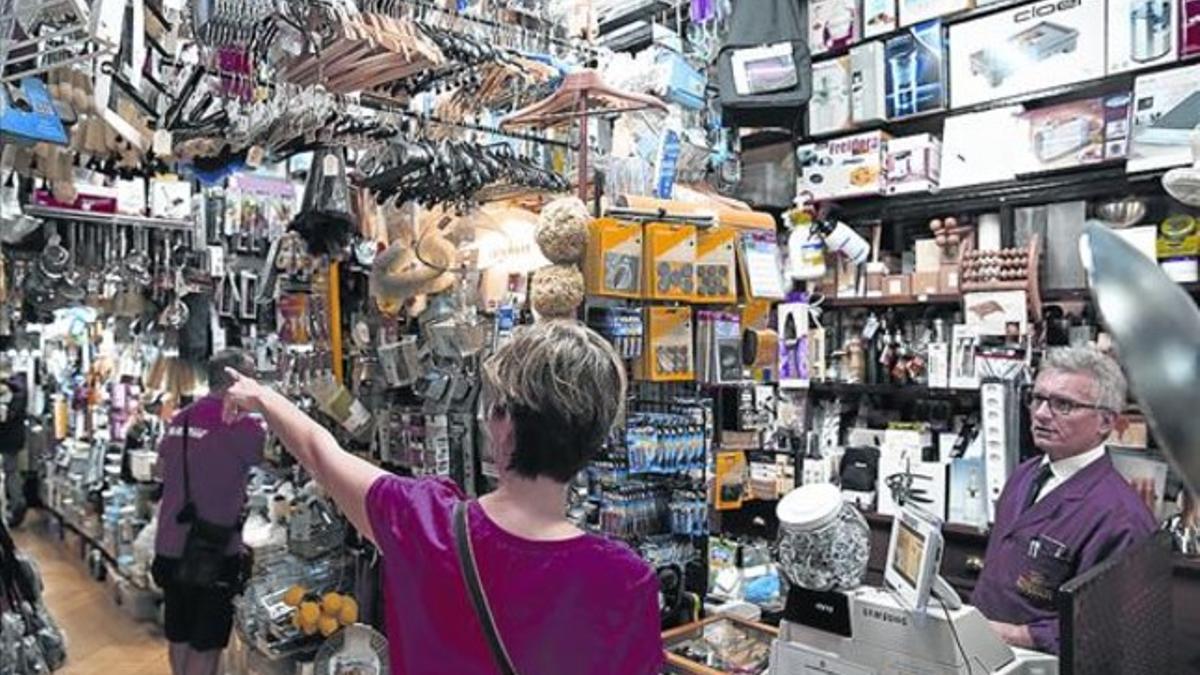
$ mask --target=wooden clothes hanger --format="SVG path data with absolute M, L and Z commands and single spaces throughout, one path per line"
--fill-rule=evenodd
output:
M 529 125 L 543 127 L 552 126 L 580 118 L 601 114 L 610 114 L 652 109 L 667 112 L 667 106 L 656 97 L 617 90 L 604 83 L 598 71 L 589 69 L 565 75 L 562 85 L 551 95 L 503 118 L 500 123 L 501 127 L 521 125 Z

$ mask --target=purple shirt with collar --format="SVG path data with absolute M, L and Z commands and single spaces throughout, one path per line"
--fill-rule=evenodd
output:
M 197 401 L 176 414 L 168 425 L 158 446 L 159 468 L 163 483 L 163 495 L 160 507 L 155 551 L 166 557 L 179 557 L 183 553 L 188 527 L 177 522 L 176 518 L 186 502 L 183 469 L 183 433 L 185 416 L 189 427 L 187 454 L 190 490 L 199 518 L 217 525 L 235 525 L 245 504 L 247 478 L 250 468 L 261 461 L 265 437 L 265 425 L 256 418 L 244 417 L 230 426 L 222 421 L 223 401 L 219 396 L 209 395 Z M 242 542 L 239 531 L 233 537 L 227 551 L 230 555 L 236 554 Z
M 509 533 L 492 521 L 476 501 L 468 504 L 470 533 L 480 577 L 500 635 L 517 671 L 523 675 L 648 675 L 660 673 L 663 655 L 658 608 L 658 580 L 652 568 L 624 545 L 589 534 L 562 541 L 531 541 Z M 377 479 L 366 496 L 366 510 L 383 559 L 384 607 L 392 674 L 451 675 L 498 673 L 461 575 L 452 526 L 453 508 L 466 497 L 456 485 L 445 479 L 411 479 L 388 475 Z
M 1152 515 L 1106 454 L 1080 470 L 1023 512 L 1043 460 L 1039 456 L 1020 465 L 1007 483 L 996 506 L 996 518 L 990 534 L 983 571 L 973 593 L 972 602 L 990 620 L 1028 626 L 1037 650 L 1057 654 L 1059 650 L 1059 620 L 1055 605 L 1057 590 L 1062 584 L 1152 534 L 1157 527 Z

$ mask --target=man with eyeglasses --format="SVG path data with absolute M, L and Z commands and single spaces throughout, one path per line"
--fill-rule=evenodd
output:
M 1093 347 L 1075 347 L 1048 351 L 1027 401 L 1034 443 L 1044 455 L 1021 464 L 1007 483 L 997 503 L 983 569 L 971 600 L 991 622 L 993 628 L 1008 644 L 1057 654 L 1059 650 L 1059 624 L 1055 601 L 1059 586 L 1154 532 L 1157 523 L 1137 493 L 1116 470 L 1104 445 L 1126 401 L 1127 382 L 1116 361 Z

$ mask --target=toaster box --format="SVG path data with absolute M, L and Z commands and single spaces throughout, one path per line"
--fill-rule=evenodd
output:
M 1030 3 L 951 26 L 949 35 L 951 106 L 956 108 L 1023 94 L 1105 76 L 1106 52 L 1105 0 L 1045 0 Z
M 930 134 L 917 134 L 889 140 L 886 145 L 886 170 L 887 194 L 892 195 L 935 191 L 940 183 L 941 144 L 938 138 Z
M 858 125 L 885 121 L 887 114 L 886 100 L 885 47 L 883 41 L 871 41 L 853 47 L 850 52 L 850 116 L 852 123 Z
M 1180 0 L 1179 15 L 1179 21 L 1178 50 L 1180 58 L 1189 58 L 1200 54 L 1200 0 Z
M 808 127 L 810 135 L 825 135 L 849 130 L 852 126 L 851 113 L 851 76 L 849 56 L 842 56 L 833 59 L 812 63 L 812 93 L 808 105 Z
M 938 19 L 915 25 L 898 35 L 887 40 L 885 47 L 886 112 L 889 119 L 896 119 L 945 109 L 947 102 L 947 91 L 946 42 L 943 24 Z
M 1020 116 L 1022 146 L 1013 158 L 1013 169 L 1018 174 L 1045 172 L 1081 166 L 1125 157 L 1127 153 L 1130 126 L 1131 96 L 1125 92 L 1117 95 L 1084 99 L 1025 111 Z
M 1145 68 L 1174 61 L 1178 58 L 1178 0 L 1107 0 L 1108 27 L 1107 40 L 1108 61 L 1107 72 L 1112 74 Z
M 1193 160 L 1188 137 L 1200 121 L 1200 65 L 1192 65 L 1138 76 L 1135 81 L 1134 88 L 1132 137 L 1127 168 L 1130 173 L 1190 164 Z
M 973 8 L 975 4 L 974 0 L 898 0 L 899 9 L 898 16 L 900 26 L 908 26 L 924 21 L 944 16 Z
M 885 143 L 891 137 L 883 131 L 872 131 L 803 145 L 797 147 L 797 191 L 810 193 L 814 200 L 821 201 L 850 197 L 884 194 L 886 183 L 884 168 Z
M 897 4 L 896 0 L 862 0 L 862 15 L 863 21 L 862 38 L 867 39 L 894 31 L 898 26 Z
M 809 51 L 814 55 L 845 48 L 858 41 L 860 33 L 860 20 L 858 0 L 811 0 L 808 4 L 809 36 Z

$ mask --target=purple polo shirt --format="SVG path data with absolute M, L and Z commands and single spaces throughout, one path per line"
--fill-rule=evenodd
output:
M 507 532 L 492 521 L 476 501 L 469 504 L 470 533 L 480 576 L 500 634 L 517 671 L 523 675 L 600 674 L 640 675 L 658 673 L 663 659 L 657 596 L 658 584 L 652 568 L 624 545 L 589 534 L 562 541 L 530 541 Z M 411 479 L 388 475 L 378 479 L 367 492 L 366 509 L 383 558 L 384 599 L 392 674 L 449 675 L 498 673 L 462 579 L 452 530 L 452 508 L 465 497 L 457 486 L 445 479 Z
M 1055 603 L 1058 588 L 1064 583 L 1152 534 L 1157 527 L 1154 518 L 1128 482 L 1118 473 L 1107 454 L 1082 469 L 1023 512 L 1042 458 L 1038 457 L 1021 464 L 1006 485 L 996 507 L 996 521 L 990 534 L 983 570 L 972 596 L 972 602 L 990 620 L 1028 626 L 1037 650 L 1057 654 L 1059 650 L 1059 620 Z
M 223 402 L 220 397 L 210 395 L 199 400 L 177 413 L 170 422 L 158 447 L 160 474 L 164 483 L 156 540 L 156 553 L 168 557 L 178 557 L 182 554 L 188 528 L 175 520 L 185 504 L 183 466 L 183 433 L 185 416 L 190 429 L 187 447 L 190 493 L 200 519 L 219 525 L 235 525 L 245 504 L 247 478 L 250 468 L 261 461 L 266 431 L 261 420 L 246 416 L 229 426 L 222 421 Z M 240 531 L 231 540 L 228 551 L 230 555 L 236 554 L 241 544 Z

